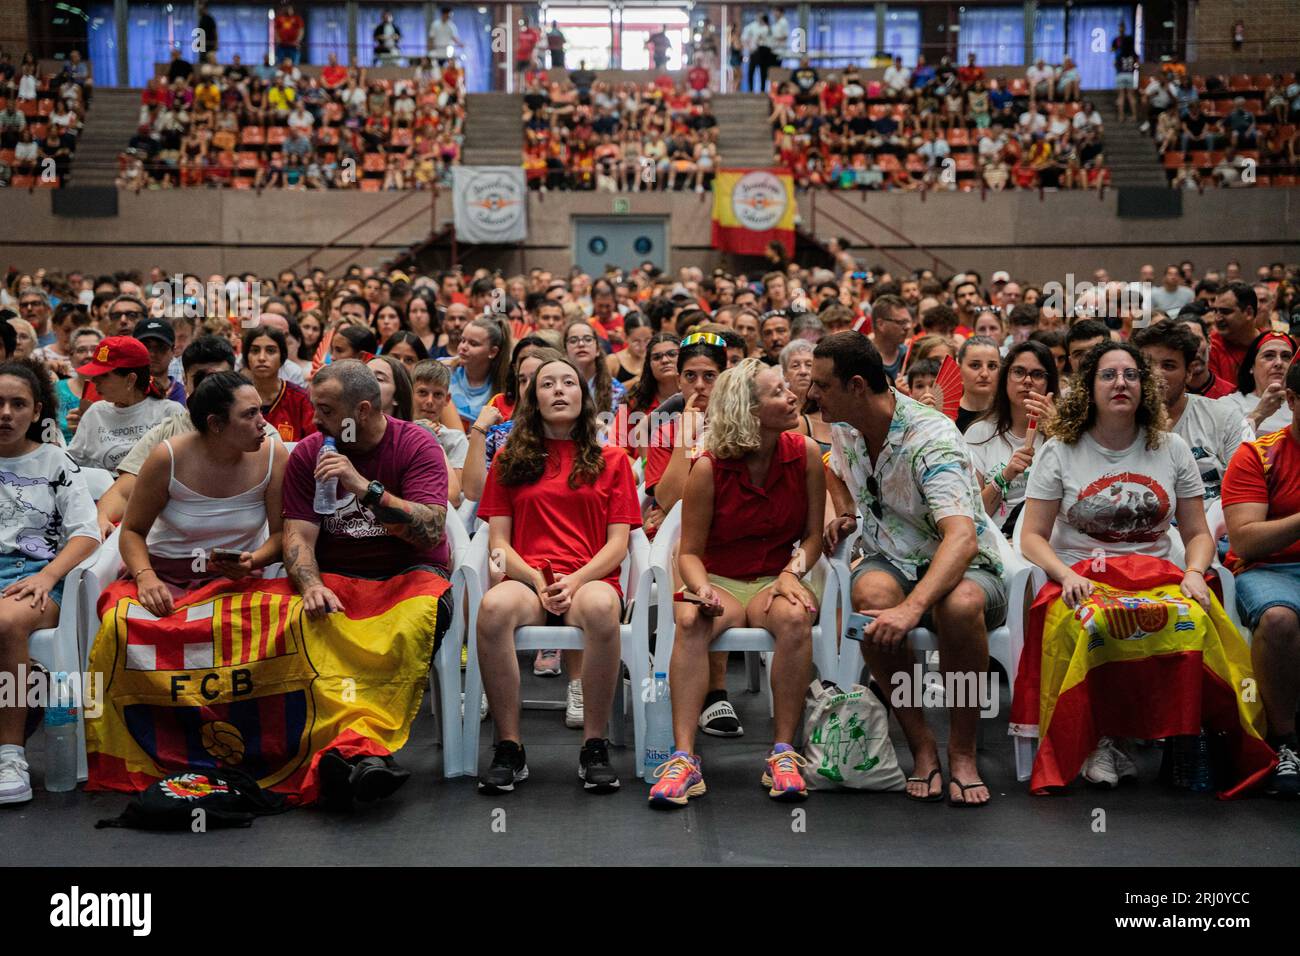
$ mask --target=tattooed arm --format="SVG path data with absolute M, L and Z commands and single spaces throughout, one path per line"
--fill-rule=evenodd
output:
M 285 518 L 283 532 L 283 559 L 287 574 L 303 599 L 304 609 L 309 616 L 317 617 L 344 609 L 341 600 L 323 583 L 315 555 L 315 547 L 320 531 L 319 526 L 311 521 Z
M 446 510 L 444 506 L 407 501 L 386 491 L 378 503 L 371 507 L 372 512 L 388 533 L 416 547 L 427 550 L 440 545 L 445 537 Z

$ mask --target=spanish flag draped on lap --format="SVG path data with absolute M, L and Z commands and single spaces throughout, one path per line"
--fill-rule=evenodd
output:
M 795 218 L 797 209 L 792 175 L 785 169 L 720 169 L 713 183 L 712 245 L 722 251 L 745 255 L 762 256 L 772 240 L 781 242 L 788 256 L 793 257 L 795 250 Z
M 1108 559 L 1100 570 L 1087 560 L 1076 563 L 1072 569 L 1097 584 L 1093 594 L 1072 611 L 1060 598 L 1061 585 L 1049 581 L 1038 594 L 1031 608 L 1012 704 L 1011 733 L 1041 739 L 1029 786 L 1038 795 L 1071 783 L 1102 735 L 1151 739 L 1211 732 L 1226 733 L 1231 757 L 1232 782 L 1219 797 L 1236 798 L 1264 780 L 1275 764 L 1275 755 L 1264 739 L 1265 719 L 1252 673 L 1249 648 L 1213 593 L 1209 612 L 1180 593 L 1181 571 L 1170 563 L 1150 556 L 1128 555 Z
M 90 670 L 104 674 L 102 715 L 86 723 L 90 788 L 134 792 L 167 775 L 190 770 L 236 767 L 256 778 L 261 786 L 287 795 L 293 805 L 315 802 L 318 788 L 317 763 L 320 752 L 335 747 L 345 756 L 390 754 L 404 746 L 421 701 L 434 646 L 439 598 L 451 585 L 433 571 L 412 570 L 380 582 L 323 573 L 324 584 L 338 596 L 346 610 L 309 619 L 289 579 L 218 580 L 180 598 L 170 616 L 158 620 L 138 602 L 134 582 L 119 581 L 106 590 L 99 603 L 102 625 L 91 653 Z

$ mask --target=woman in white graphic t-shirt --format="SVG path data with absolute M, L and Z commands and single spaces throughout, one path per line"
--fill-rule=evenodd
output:
M 1076 386 L 1059 402 L 1056 416 L 1047 428 L 1051 437 L 1035 457 L 1027 488 L 1021 542 L 1024 555 L 1062 586 L 1062 599 L 1072 609 L 1094 592 L 1094 583 L 1074 568 L 1098 555 L 1144 554 L 1167 559 L 1170 553 L 1168 531 L 1174 518 L 1185 548 L 1187 566 L 1179 588 L 1185 596 L 1208 608 L 1210 599 L 1204 575 L 1214 556 L 1214 544 L 1203 510 L 1204 488 L 1196 462 L 1185 440 L 1171 432 L 1156 377 L 1137 348 L 1127 343 L 1109 341 L 1096 345 L 1084 358 Z M 1136 776 L 1136 768 L 1123 740 L 1104 736 L 1082 770 L 1090 783 L 1115 786 L 1121 777 Z
M 114 335 L 101 341 L 92 360 L 76 369 L 77 374 L 94 385 L 101 398 L 88 408 L 78 423 L 68 454 L 80 465 L 114 471 L 136 442 L 154 425 L 166 417 L 185 412 L 184 407 L 165 398 L 151 378 L 149 354 L 143 343 L 131 337 Z

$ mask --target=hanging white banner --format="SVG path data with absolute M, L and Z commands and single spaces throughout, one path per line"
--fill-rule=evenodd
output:
M 473 244 L 497 244 L 522 242 L 526 237 L 527 190 L 522 167 L 495 166 L 489 167 L 455 166 L 453 170 L 454 221 L 458 241 Z

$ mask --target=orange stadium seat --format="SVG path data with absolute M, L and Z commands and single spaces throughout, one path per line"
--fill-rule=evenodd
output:
M 244 146 L 260 146 L 265 144 L 266 140 L 264 130 L 260 127 L 254 125 L 243 127 L 240 132 L 240 144 Z

